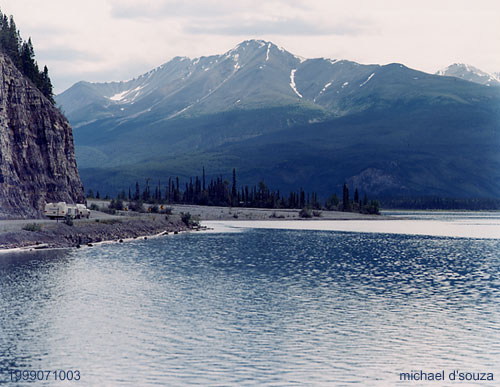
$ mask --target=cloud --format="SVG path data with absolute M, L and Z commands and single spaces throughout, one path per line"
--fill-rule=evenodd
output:
M 110 0 L 112 17 L 118 20 L 146 20 L 152 23 L 161 21 L 170 22 L 175 20 L 186 34 L 201 34 L 235 36 L 275 35 L 305 36 L 324 35 L 356 35 L 366 32 L 372 23 L 367 17 L 354 18 L 348 13 L 341 11 L 321 13 L 310 4 L 307 7 L 305 2 L 298 0 L 241 0 L 237 2 L 230 0 L 193 0 L 189 1 L 171 0 L 164 1 L 152 0 Z
M 193 57 L 222 53 L 249 37 L 270 40 L 293 53 L 306 57 L 319 57 L 344 58 L 363 63 L 378 63 L 401 62 L 411 67 L 431 72 L 455 62 L 465 62 L 487 71 L 500 71 L 500 58 L 494 49 L 500 40 L 500 25 L 497 21 L 500 8 L 499 0 L 447 0 L 439 2 L 428 0 L 413 2 L 394 0 L 375 2 L 368 0 L 239 0 L 89 0 L 83 2 L 56 0 L 41 2 L 30 0 L 2 0 L 2 12 L 13 15 L 24 39 L 32 37 L 39 66 L 47 64 L 55 87 L 60 91 L 70 82 L 126 79 L 141 74 L 178 55 Z
M 221 22 L 205 24 L 193 24 L 186 27 L 185 32 L 193 34 L 237 35 L 245 36 L 264 35 L 299 35 L 303 36 L 322 35 L 357 35 L 367 31 L 367 23 L 335 23 L 331 25 L 319 22 L 315 22 L 296 18 L 291 19 L 273 20 L 251 20 L 244 22 Z
M 217 1 L 213 0 L 193 0 L 189 1 L 173 0 L 160 1 L 154 0 L 110 0 L 111 10 L 111 17 L 119 19 L 146 19 L 155 20 L 173 18 L 178 17 L 197 18 L 201 17 L 208 18 L 216 16 L 229 15 L 240 12 L 245 6 L 246 1 L 242 1 L 236 4 L 226 0 Z
M 47 61 L 81 61 L 83 60 L 88 61 L 92 61 L 101 60 L 105 58 L 105 53 L 98 54 L 94 53 L 91 53 L 87 50 L 79 50 L 70 48 L 66 46 L 58 46 L 60 47 L 51 46 L 53 47 L 40 49 L 36 51 L 37 56 L 43 57 Z

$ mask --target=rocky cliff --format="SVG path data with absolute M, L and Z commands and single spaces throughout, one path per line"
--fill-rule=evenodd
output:
M 45 202 L 59 201 L 74 202 L 84 202 L 84 192 L 77 168 L 74 150 L 72 130 L 66 119 L 34 85 L 16 69 L 10 58 L 0 52 L 0 218 L 21 218 L 41 216 Z

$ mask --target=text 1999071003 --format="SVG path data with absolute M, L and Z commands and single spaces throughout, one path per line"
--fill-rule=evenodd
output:
M 81 377 L 80 370 L 10 370 L 10 378 L 12 382 L 27 381 L 46 381 L 50 380 L 57 381 L 79 381 Z

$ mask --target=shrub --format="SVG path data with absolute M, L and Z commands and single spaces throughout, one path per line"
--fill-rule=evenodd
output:
M 184 224 L 188 227 L 200 226 L 199 225 L 199 223 L 197 219 L 194 219 L 190 213 L 182 213 L 181 211 L 181 219 Z
M 116 209 L 112 208 L 108 208 L 104 207 L 99 211 L 112 215 L 115 215 L 116 213 Z
M 192 219 L 190 218 L 192 218 L 190 213 L 185 213 L 181 212 L 181 219 L 184 224 L 189 227 L 191 223 Z
M 380 203 L 377 201 L 379 200 L 370 200 L 366 206 L 363 206 L 362 211 L 363 212 L 369 214 L 381 215 L 380 214 Z
M 28 231 L 34 232 L 41 231 L 42 229 L 42 225 L 37 223 L 30 223 L 32 224 L 27 224 L 21 229 Z
M 311 210 L 308 208 L 302 208 L 299 213 L 299 217 L 304 218 L 312 218 L 313 215 Z
M 316 217 L 321 217 L 322 214 L 321 211 L 317 211 L 313 210 L 312 213 L 313 216 Z
M 100 209 L 98 205 L 94 203 L 91 204 L 89 209 L 93 211 L 100 211 Z
M 112 199 L 108 207 L 108 208 L 120 211 L 124 210 L 124 208 L 123 201 L 120 199 Z
M 67 215 L 66 214 L 64 221 L 65 224 L 69 226 L 73 226 L 74 222 L 73 223 L 73 218 L 71 216 Z
M 143 202 L 140 200 L 136 200 L 138 201 L 131 202 L 129 205 L 129 210 L 142 213 L 145 212 L 143 205 Z

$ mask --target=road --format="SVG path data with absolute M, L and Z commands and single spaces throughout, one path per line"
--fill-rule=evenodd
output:
M 0 220 L 0 232 L 9 232 L 22 230 L 25 225 L 29 224 L 52 224 L 58 222 L 62 222 L 64 219 L 55 220 L 51 220 L 47 218 L 41 219 L 26 219 L 4 220 Z M 77 223 L 80 222 L 86 222 L 98 220 L 109 219 L 123 219 L 123 217 L 115 215 L 112 215 L 97 211 L 91 211 L 90 218 L 88 219 L 74 219 L 73 221 Z

